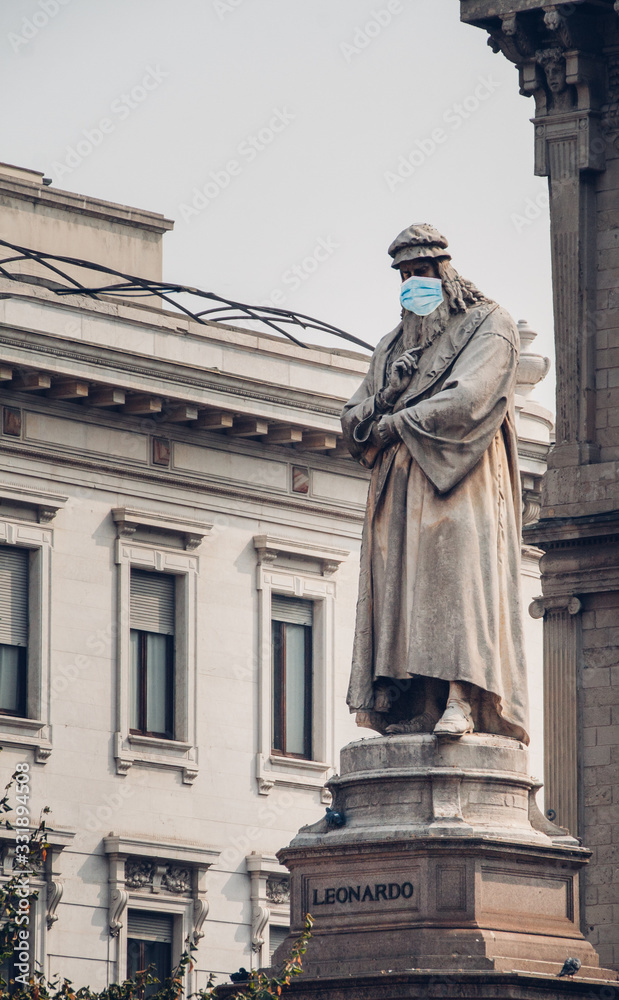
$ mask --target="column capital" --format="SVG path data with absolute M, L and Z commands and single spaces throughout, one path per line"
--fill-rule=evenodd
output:
M 563 114 L 575 111 L 599 110 L 603 104 L 605 85 L 604 60 L 600 58 L 611 42 L 619 42 L 619 16 L 612 6 L 601 12 L 599 0 L 577 0 L 571 3 L 554 3 L 547 0 L 461 0 L 461 20 L 486 30 L 489 34 L 488 43 L 495 52 L 500 52 L 519 68 L 521 94 L 536 97 L 536 116 Z

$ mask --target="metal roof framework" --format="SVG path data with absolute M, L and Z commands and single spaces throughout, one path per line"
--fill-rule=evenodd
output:
M 51 280 L 48 285 L 58 296 L 87 295 L 95 299 L 102 295 L 123 298 L 158 297 L 168 305 L 201 324 L 206 325 L 209 321 L 224 325 L 247 321 L 257 323 L 283 336 L 301 348 L 308 348 L 289 328 L 317 331 L 331 335 L 372 352 L 373 346 L 333 325 L 295 311 L 265 306 L 254 306 L 226 298 L 214 292 L 183 285 L 133 276 L 87 260 L 42 252 L 0 240 L 0 248 L 4 248 L 4 253 L 0 258 L 0 275 L 12 280 L 23 280 L 25 274 L 10 267 L 25 262 L 33 262 L 63 281 Z M 93 285 L 85 285 L 59 266 L 63 264 L 93 272 Z M 214 304 L 207 308 L 191 309 L 172 296 L 191 296 Z M 106 276 L 97 283 L 94 279 L 95 275 Z

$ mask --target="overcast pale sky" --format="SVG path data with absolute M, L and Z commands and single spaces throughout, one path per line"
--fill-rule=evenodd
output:
M 249 303 L 270 302 L 319 317 L 374 343 L 399 321 L 398 275 L 390 269 L 386 248 L 399 231 L 414 221 L 432 222 L 448 237 L 457 269 L 538 331 L 537 350 L 552 355 L 552 312 L 546 179 L 533 176 L 533 103 L 518 94 L 517 69 L 487 47 L 485 33 L 459 23 L 459 0 L 98 0 L 3 0 L 0 10 L 1 72 L 4 92 L 2 161 L 44 171 L 57 187 L 163 213 L 177 224 L 164 239 L 164 275 L 168 280 L 209 289 Z M 553 394 L 550 375 L 535 397 L 552 408 Z

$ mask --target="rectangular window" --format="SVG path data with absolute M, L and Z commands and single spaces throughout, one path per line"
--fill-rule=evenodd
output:
M 152 974 L 162 983 L 171 975 L 172 963 L 173 917 L 163 914 L 129 910 L 127 925 L 127 977 L 135 979 L 137 973 L 143 971 L 152 966 Z M 142 997 L 147 998 L 159 990 L 160 985 L 152 983 L 146 987 Z
M 130 728 L 133 733 L 170 739 L 174 739 L 174 667 L 175 577 L 168 574 L 154 573 L 132 569 L 130 598 L 131 654 L 131 689 Z
M 289 928 L 276 925 L 269 925 L 269 958 L 272 959 L 276 950 L 284 941 L 288 935 L 289 931 Z
M 27 667 L 29 554 L 27 550 L 0 546 L 0 714 L 25 717 L 27 700 Z
M 279 595 L 272 595 L 271 619 L 272 623 L 273 716 L 272 723 L 272 749 L 278 754 L 312 760 L 312 642 L 313 602 Z

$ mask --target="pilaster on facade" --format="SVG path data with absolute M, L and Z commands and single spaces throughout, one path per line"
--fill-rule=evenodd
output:
M 290 925 L 290 878 L 288 870 L 278 862 L 275 856 L 252 852 L 246 859 L 246 865 L 251 881 L 250 894 L 252 910 L 252 968 L 269 967 L 272 950 L 271 933 L 272 928 L 280 928 L 287 931 Z
M 50 949 L 50 934 L 60 916 L 58 908 L 63 896 L 65 877 L 63 873 L 62 853 L 66 848 L 70 848 L 75 835 L 75 831 L 58 830 L 46 831 L 45 838 L 47 848 L 41 870 L 36 874 L 28 873 L 29 888 L 37 893 L 37 897 L 31 907 L 29 925 L 31 934 L 30 955 L 33 971 L 35 961 L 41 969 L 45 967 L 45 957 Z M 0 884 L 6 884 L 24 869 L 16 864 L 16 836 L 20 831 L 3 827 L 0 831 Z
M 583 603 L 574 594 L 550 599 L 538 598 L 528 607 L 531 617 L 544 619 L 544 721 L 546 752 L 544 781 L 546 810 L 548 817 L 576 837 L 582 833 L 583 821 L 582 811 L 579 807 L 579 745 L 581 737 L 581 717 L 582 713 L 580 663 L 582 639 L 580 615 Z

